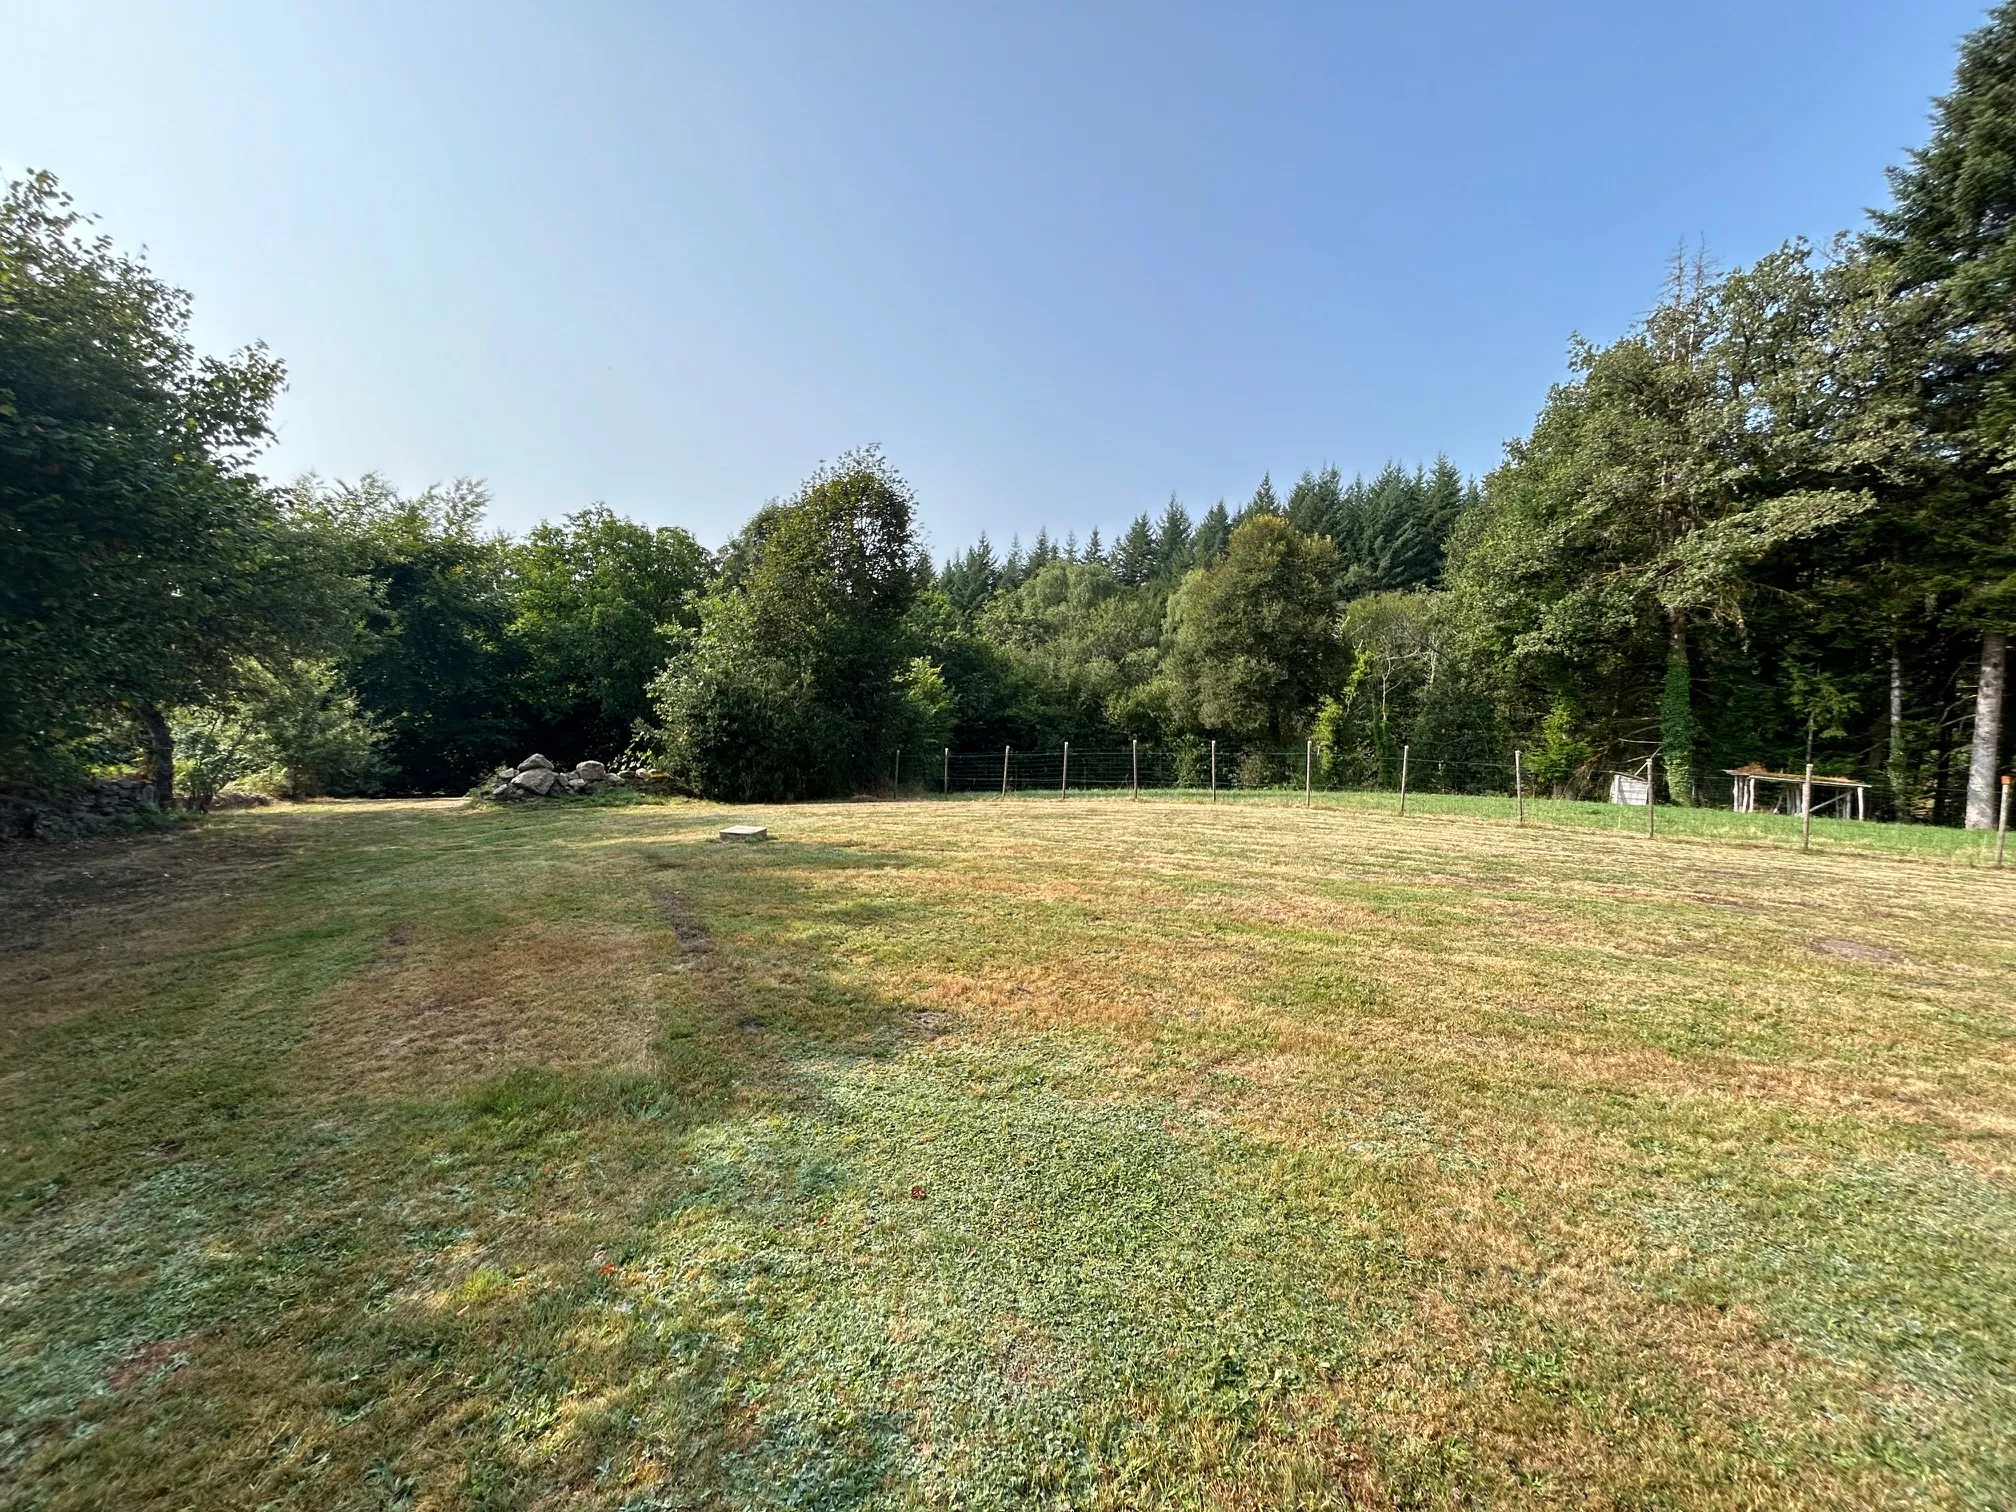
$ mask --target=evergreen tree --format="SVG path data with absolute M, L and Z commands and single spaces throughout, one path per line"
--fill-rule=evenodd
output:
M 1346 508 L 1344 490 L 1340 470 L 1333 465 L 1318 473 L 1305 470 L 1291 491 L 1286 510 L 1290 522 L 1302 533 L 1313 536 L 1327 536 L 1337 541 L 1343 534 Z
M 1172 493 L 1154 534 L 1153 549 L 1154 562 L 1153 577 L 1171 583 L 1189 566 L 1192 534 L 1192 525 L 1187 512 Z
M 1436 462 L 1419 485 L 1419 510 L 1427 539 L 1432 542 L 1432 568 L 1424 582 L 1439 583 L 1445 564 L 1447 544 L 1462 517 L 1477 500 L 1475 485 L 1465 478 L 1446 455 L 1438 455 Z
M 1231 521 L 1225 503 L 1221 498 L 1200 519 L 1192 537 L 1191 554 L 1193 566 L 1207 566 L 1225 553 L 1231 531 Z
M 1891 271 L 1899 298 L 1928 293 L 1939 307 L 1939 337 L 1914 365 L 1917 408 L 1927 428 L 1947 444 L 1947 474 L 1921 495 L 1913 556 L 1924 591 L 1941 600 L 1946 620 L 1969 627 L 1980 637 L 1965 823 L 1978 828 L 1994 824 L 2009 632 L 2016 627 L 2016 491 L 2009 467 L 2016 462 L 2016 0 L 2005 0 L 1962 45 L 1952 90 L 1936 102 L 1932 140 L 1890 175 L 1894 204 L 1878 215 L 1868 246 Z
M 1257 515 L 1281 515 L 1281 510 L 1271 483 L 1271 473 L 1265 474 L 1252 497 L 1230 522 L 1234 527 Z
M 1117 581 L 1124 586 L 1137 587 L 1150 581 L 1157 572 L 1157 543 L 1148 517 L 1144 512 L 1134 520 L 1114 550 L 1113 570 Z
M 949 560 L 939 573 L 938 586 L 959 613 L 969 619 L 978 612 L 999 586 L 1002 571 L 995 559 L 990 543 L 984 531 L 976 544 L 960 555 Z

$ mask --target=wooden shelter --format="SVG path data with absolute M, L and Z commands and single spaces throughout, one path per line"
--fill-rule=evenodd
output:
M 1653 800 L 1653 756 L 1648 756 L 1642 765 L 1631 771 L 1615 771 L 1611 773 L 1609 802 L 1616 805 L 1644 806 Z
M 1808 779 L 1804 774 L 1778 773 L 1755 763 L 1727 771 L 1734 784 L 1733 810 L 1738 813 L 1768 812 L 1801 815 Z M 1870 784 L 1848 777 L 1815 774 L 1810 778 L 1812 815 L 1861 820 L 1866 818 L 1866 795 Z M 1759 784 L 1766 785 L 1760 796 Z

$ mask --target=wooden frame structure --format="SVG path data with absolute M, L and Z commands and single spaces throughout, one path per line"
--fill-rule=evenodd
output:
M 1866 794 L 1871 784 L 1847 777 L 1813 774 L 1809 780 L 1804 774 L 1777 773 L 1756 764 L 1726 771 L 1734 783 L 1733 811 L 1739 813 L 1773 812 L 1804 816 L 1805 795 L 1811 792 L 1811 815 L 1861 820 L 1866 818 Z M 1769 805 L 1759 807 L 1758 783 L 1776 786 L 1779 790 Z

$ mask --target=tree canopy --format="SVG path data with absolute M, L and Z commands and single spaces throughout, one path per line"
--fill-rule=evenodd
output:
M 324 540 L 288 519 L 251 469 L 284 370 L 257 346 L 223 358 L 199 356 L 187 340 L 190 298 L 85 230 L 86 221 L 48 175 L 31 175 L 0 193 L 0 775 L 17 784 L 53 781 L 68 771 L 79 743 L 110 718 L 138 717 L 154 735 L 156 783 L 165 791 L 170 768 L 160 757 L 168 707 L 228 692 L 242 655 L 315 645 L 342 616 L 339 580 L 325 569 Z

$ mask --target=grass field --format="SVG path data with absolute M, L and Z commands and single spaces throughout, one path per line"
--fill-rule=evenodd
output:
M 1788 821 L 1676 814 L 1659 841 L 1558 822 L 1515 829 L 1506 804 L 1426 798 L 1402 821 L 1378 801 L 1182 803 L 1071 799 L 717 809 L 691 804 L 334 804 L 233 814 L 165 833 L 6 854 L 0 897 L 0 1504 L 11 1508 L 1416 1507 L 2010 1507 L 2016 1496 L 2016 874 L 1982 870 L 1979 837 L 1820 824 L 1809 856 Z M 713 843 L 719 824 L 754 817 L 777 837 L 761 847 Z

